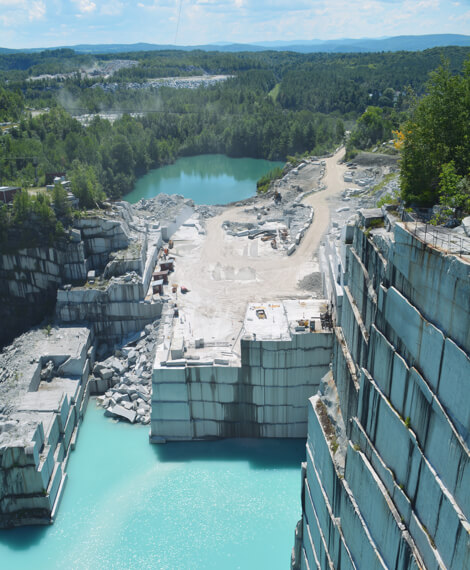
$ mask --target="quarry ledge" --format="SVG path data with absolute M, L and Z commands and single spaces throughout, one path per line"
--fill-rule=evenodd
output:
M 317 391 L 321 378 L 329 371 L 333 341 L 333 332 L 325 319 L 325 300 L 285 300 L 261 303 L 250 303 L 247 308 L 239 340 L 231 347 L 211 345 L 206 347 L 203 339 L 195 339 L 190 335 L 185 335 L 177 323 L 168 335 L 172 341 L 161 343 L 157 351 L 152 378 L 152 408 L 150 442 L 238 437 L 305 437 L 307 426 L 307 402 L 312 393 Z

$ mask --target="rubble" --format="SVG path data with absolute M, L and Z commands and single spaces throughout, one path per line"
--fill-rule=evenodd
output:
M 158 335 L 159 320 L 146 326 L 137 339 L 115 350 L 114 354 L 102 361 L 95 363 L 90 381 L 91 393 L 104 394 L 97 399 L 99 405 L 105 409 L 108 416 L 146 425 L 150 423 L 150 411 L 152 371 Z M 125 413 L 121 412 L 124 407 Z

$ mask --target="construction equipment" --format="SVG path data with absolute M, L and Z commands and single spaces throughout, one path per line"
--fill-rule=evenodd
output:
M 329 307 L 326 312 L 320 313 L 320 319 L 321 325 L 323 330 L 332 330 L 333 328 L 333 324 L 332 315 L 329 309 Z

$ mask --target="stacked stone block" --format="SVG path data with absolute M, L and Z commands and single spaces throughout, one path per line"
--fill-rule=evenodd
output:
M 469 334 L 470 310 L 469 262 L 447 254 L 419 241 L 404 225 L 396 223 L 393 235 L 382 229 L 365 232 L 355 227 L 353 243 L 348 246 L 342 313 L 336 330 L 332 374 L 337 390 L 339 415 L 346 425 L 348 440 L 345 446 L 331 443 L 336 434 L 335 414 L 330 411 L 326 417 L 318 412 L 323 397 L 319 395 L 310 401 L 307 452 L 307 468 L 302 487 L 303 509 L 301 540 L 297 539 L 292 558 L 292 568 L 470 568 L 469 517 L 470 459 L 469 444 L 470 416 L 468 401 L 470 382 Z
M 74 448 L 79 429 L 87 404 L 89 395 L 88 378 L 94 350 L 91 344 L 93 334 L 87 328 L 58 329 L 57 335 L 67 336 L 71 330 L 76 333 L 77 345 L 71 355 L 56 349 L 38 360 L 28 373 L 30 378 L 29 390 L 19 394 L 16 401 L 11 402 L 12 410 L 7 416 L 3 415 L 0 420 L 0 528 L 36 524 L 50 524 L 54 519 L 67 476 L 66 469 L 70 452 Z M 54 363 L 55 374 L 52 378 L 40 379 L 45 359 Z
M 329 369 L 332 347 L 332 333 L 302 333 L 293 335 L 290 341 L 257 341 L 241 339 L 241 367 L 235 367 L 203 363 L 171 367 L 157 366 L 153 371 L 151 437 L 169 440 L 182 440 L 224 437 L 305 437 L 307 430 L 307 398 L 318 389 L 320 380 Z

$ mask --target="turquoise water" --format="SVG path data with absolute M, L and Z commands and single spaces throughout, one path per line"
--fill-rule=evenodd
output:
M 250 158 L 230 158 L 224 155 L 200 155 L 198 156 L 180 158 L 173 164 L 151 171 L 138 180 L 133 191 L 123 198 L 132 204 L 143 198 L 148 199 L 153 197 L 160 193 L 173 194 L 179 194 L 191 199 L 197 204 L 226 204 L 231 202 L 248 198 L 256 194 L 256 182 L 268 172 L 278 166 L 283 166 L 284 163 Z
M 305 440 L 227 440 L 212 442 L 177 443 L 154 447 L 148 443 L 148 427 L 115 424 L 90 402 L 79 436 L 76 450 L 72 453 L 68 468 L 69 477 L 56 522 L 51 527 L 32 527 L 0 532 L 0 566 L 1 570 L 78 569 L 214 569 L 271 569 L 288 569 L 296 522 L 300 517 L 300 463 L 305 456 Z

